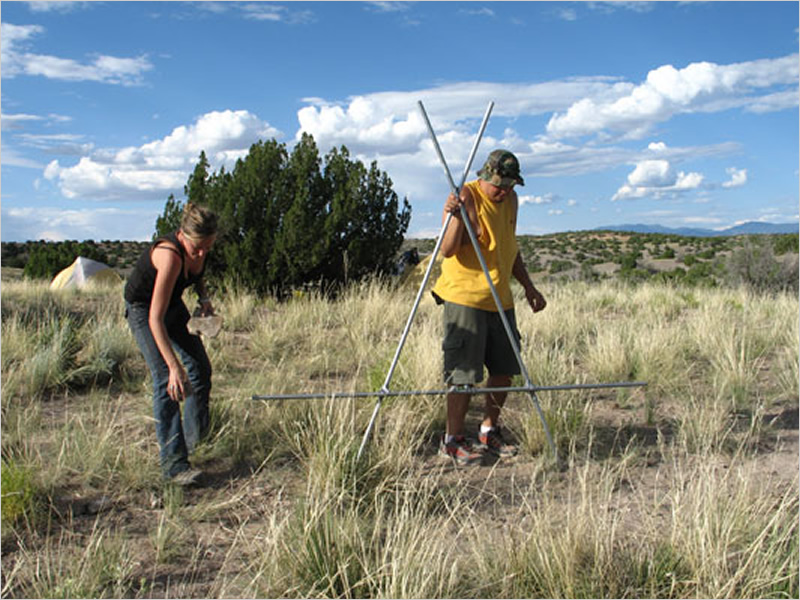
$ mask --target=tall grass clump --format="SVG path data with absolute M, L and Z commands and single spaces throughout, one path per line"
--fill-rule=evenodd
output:
M 103 384 L 113 380 L 126 381 L 130 379 L 133 365 L 140 357 L 139 351 L 126 323 L 121 314 L 112 316 L 93 316 L 85 322 L 78 333 L 78 338 L 82 347 L 76 355 L 76 366 L 73 372 L 69 374 L 69 381 L 75 385 L 94 385 Z
M 341 402 L 330 399 L 321 401 L 306 401 L 295 409 L 292 419 L 283 421 L 279 434 L 284 445 L 291 450 L 292 454 L 304 467 L 309 488 L 316 495 L 327 497 L 343 492 L 355 495 L 366 492 L 363 468 L 364 464 L 355 460 L 358 446 L 350 401 Z
M 131 362 L 138 356 L 138 351 L 125 323 L 119 298 L 114 295 L 120 291 L 117 287 L 98 286 L 77 290 L 49 290 L 45 284 L 26 281 L 4 283 L 2 344 L 4 349 L 2 362 L 5 398 L 36 399 L 69 387 L 102 385 L 112 380 L 126 379 Z
M 690 338 L 695 346 L 693 353 L 696 363 L 718 393 L 731 399 L 731 411 L 750 410 L 758 391 L 763 394 L 760 378 L 766 363 L 780 340 L 780 333 L 776 337 L 775 321 L 764 307 L 763 298 L 743 288 L 738 290 L 715 293 L 705 292 L 702 296 L 702 305 L 698 308 L 697 315 L 691 322 Z
M 80 410 L 71 411 L 65 416 L 61 425 L 51 433 L 56 459 L 48 462 L 47 456 L 38 457 L 41 463 L 48 465 L 44 472 L 48 486 L 57 487 L 68 482 L 102 490 L 106 493 L 112 489 L 148 489 L 153 481 L 157 481 L 157 453 L 154 441 L 149 439 L 151 425 L 147 420 L 126 418 L 125 414 L 129 409 L 130 398 L 126 396 L 113 396 L 106 390 L 95 390 L 87 396 Z M 149 406 L 143 402 L 136 404 L 144 410 L 149 410 Z
M 35 399 L 55 390 L 67 383 L 74 368 L 76 354 L 79 346 L 76 337 L 76 323 L 70 316 L 52 316 L 35 324 L 24 324 L 12 317 L 8 327 L 3 329 L 3 356 L 4 393 L 9 398 Z M 6 340 L 21 339 L 26 341 L 10 341 L 6 351 Z
M 797 478 L 776 497 L 758 488 L 747 469 L 741 465 L 723 470 L 712 461 L 703 461 L 694 466 L 677 468 L 677 481 L 671 492 L 672 520 L 669 543 L 682 558 L 692 575 L 695 596 L 714 598 L 757 597 L 795 597 L 798 593 L 798 515 Z
M 79 536 L 63 530 L 60 536 L 51 536 L 41 539 L 36 534 L 30 545 L 22 543 L 18 550 L 18 558 L 10 573 L 4 574 L 4 597 L 11 587 L 16 597 L 41 598 L 56 598 L 127 597 L 130 593 L 130 578 L 136 567 L 136 558 L 124 535 L 117 531 L 103 526 L 97 521 L 88 534 Z
M 680 561 L 663 544 L 651 542 L 641 521 L 629 517 L 632 503 L 626 504 L 618 491 L 629 481 L 631 465 L 635 462 L 635 453 L 625 450 L 618 463 L 600 465 L 589 462 L 574 465 L 566 488 L 552 486 L 553 476 L 537 477 L 520 486 L 514 496 L 516 502 L 508 520 L 493 523 L 490 515 L 485 515 L 470 530 L 462 546 L 476 579 L 483 582 L 481 597 L 580 598 L 672 597 L 681 593 L 676 583 L 681 575 Z M 485 552 L 488 539 L 494 552 Z M 589 446 L 584 452 L 590 456 L 594 451 Z
M 458 547 L 454 542 L 465 534 L 472 512 L 470 504 L 455 497 L 435 503 L 440 509 L 430 511 L 432 498 L 440 494 L 430 483 L 405 481 L 390 493 L 364 498 L 361 502 L 340 501 L 335 497 L 308 496 L 284 521 L 269 523 L 269 531 L 261 537 L 270 542 L 262 545 L 246 574 L 248 582 L 245 595 L 266 596 L 367 598 L 372 597 L 466 597 L 474 582 L 468 565 L 458 559 Z
M 225 293 L 213 298 L 216 313 L 223 317 L 225 330 L 239 332 L 251 330 L 255 322 L 254 316 L 258 313 L 274 309 L 275 303 L 271 298 L 262 299 L 238 285 L 230 285 L 225 288 Z

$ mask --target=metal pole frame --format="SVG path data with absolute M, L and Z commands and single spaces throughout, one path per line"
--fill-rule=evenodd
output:
M 426 396 L 445 395 L 449 393 L 460 393 L 468 395 L 475 395 L 484 393 L 507 392 L 542 392 L 615 388 L 638 387 L 647 386 L 646 382 L 633 381 L 633 382 L 599 383 L 568 384 L 532 386 L 486 387 L 462 387 L 454 386 L 447 389 L 429 390 L 392 391 L 384 389 L 374 392 L 331 392 L 287 394 L 253 395 L 251 400 L 284 400 L 341 399 L 349 398 L 394 397 Z
M 500 392 L 523 392 L 527 393 L 542 423 L 545 435 L 558 463 L 558 453 L 536 394 L 537 391 L 554 391 L 647 386 L 646 382 L 629 382 L 572 384 L 541 386 L 533 385 L 520 353 L 519 347 L 504 311 L 481 250 L 463 204 L 460 208 L 461 217 L 484 273 L 506 333 L 526 384 L 522 386 L 492 387 L 453 386 L 443 390 L 411 391 L 390 391 L 389 386 L 438 254 L 445 233 L 454 214 L 448 214 L 441 230 L 394 356 L 381 389 L 376 392 L 312 393 L 304 394 L 253 395 L 252 400 L 274 400 L 359 398 L 378 397 L 358 451 L 357 460 L 361 457 L 368 441 L 384 397 L 403 397 L 425 395 L 445 395 L 451 393 L 470 395 Z M 456 186 L 422 102 L 417 101 L 435 150 L 454 194 L 458 196 L 468 174 L 489 119 L 494 103 L 490 102 L 485 113 L 458 186 Z
M 368 441 L 383 399 L 389 391 L 389 386 L 401 353 L 435 262 L 437 256 L 443 240 L 444 234 L 453 215 L 449 213 L 442 227 L 408 319 L 385 380 L 380 392 L 358 451 L 357 458 L 361 457 Z M 494 102 L 490 101 L 477 134 L 462 175 L 460 186 L 464 183 L 467 177 L 493 108 Z M 425 120 L 431 132 L 430 126 L 421 101 L 418 102 Z M 434 135 L 433 140 L 434 146 L 441 159 L 441 151 Z M 443 164 L 446 174 L 452 185 L 452 178 L 445 162 Z
M 518 344 L 507 318 L 498 293 L 494 285 L 486 263 L 464 206 L 462 202 L 460 209 L 462 221 L 468 234 L 474 250 L 485 276 L 507 336 L 514 353 L 527 387 L 529 397 L 540 418 L 548 442 L 554 454 L 556 461 L 558 460 L 558 453 L 529 375 L 521 356 Z M 420 100 L 419 105 L 440 160 L 445 171 L 453 193 L 458 197 L 461 189 L 455 186 L 446 162 L 437 140 L 436 136 L 423 105 Z

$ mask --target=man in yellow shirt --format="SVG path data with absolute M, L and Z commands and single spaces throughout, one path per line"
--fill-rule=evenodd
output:
M 528 302 L 534 313 L 544 309 L 547 302 L 531 281 L 517 246 L 516 231 L 518 200 L 514 184 L 524 185 L 517 158 L 508 150 L 493 150 L 478 174 L 478 179 L 464 184 L 458 197 L 451 193 L 444 206 L 443 220 L 451 213 L 452 217 L 443 237 L 440 250 L 445 258 L 442 264 L 442 273 L 433 290 L 437 302 L 444 304 L 444 373 L 446 384 L 454 386 L 472 386 L 482 381 L 484 364 L 489 372 L 487 387 L 509 387 L 513 376 L 520 373 L 518 361 L 509 340 L 485 275 L 465 227 L 460 209 L 462 204 L 478 242 L 507 319 L 519 345 L 510 281 L 512 276 L 522 285 Z M 465 421 L 471 395 L 452 391 L 447 396 L 447 426 L 439 451 L 462 465 L 479 461 L 483 452 L 489 451 L 499 456 L 514 456 L 518 450 L 504 441 L 499 424 L 500 411 L 506 400 L 507 392 L 488 393 L 477 445 L 473 445 L 465 436 Z

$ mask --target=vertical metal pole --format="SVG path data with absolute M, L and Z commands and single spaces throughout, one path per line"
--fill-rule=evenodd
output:
M 485 276 L 513 351 L 527 385 L 532 386 L 530 378 L 521 356 L 517 342 L 506 316 L 500 299 L 492 280 L 491 276 L 463 204 L 460 207 L 461 217 Z M 424 108 L 420 102 L 421 109 L 441 162 L 446 173 L 453 193 L 458 196 L 461 190 L 455 187 L 448 167 L 439 147 L 435 134 L 425 113 Z M 557 450 L 553 441 L 542 410 L 535 392 L 531 391 L 529 396 L 541 420 L 547 440 L 557 460 L 558 460 Z
M 442 227 L 411 311 L 383 385 L 380 391 L 385 393 L 389 391 L 389 386 L 403 347 L 405 343 L 420 302 L 434 265 L 446 231 L 453 214 L 448 214 Z M 484 115 L 483 119 L 467 161 L 458 190 L 462 186 L 467 177 L 482 137 L 485 131 L 494 103 L 490 102 Z M 362 456 L 376 419 L 384 396 L 379 395 L 358 451 L 357 460 Z M 435 149 L 443 165 L 451 187 L 455 187 L 452 179 L 435 136 L 431 135 Z M 429 131 L 433 134 L 433 131 L 421 101 L 418 103 Z
M 485 275 L 499 313 L 501 320 L 527 386 L 533 386 L 530 377 L 521 356 L 517 341 L 510 326 L 500 299 L 492 280 L 484 258 L 481 253 L 479 245 L 463 205 L 460 208 L 463 221 L 475 251 Z M 553 441 L 546 421 L 535 391 L 529 391 L 529 396 L 540 418 L 548 442 L 554 454 L 556 461 L 558 461 L 558 455 L 556 447 Z

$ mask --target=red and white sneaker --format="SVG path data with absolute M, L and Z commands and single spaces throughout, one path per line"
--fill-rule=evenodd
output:
M 444 435 L 440 441 L 439 455 L 450 458 L 460 465 L 469 465 L 479 463 L 482 458 L 482 454 L 474 450 L 472 444 L 463 436 L 457 436 L 450 442 L 446 443 Z
M 496 427 L 485 433 L 481 432 L 478 437 L 478 443 L 476 448 L 481 450 L 490 452 L 499 457 L 514 457 L 518 452 L 517 446 L 505 442 L 500 428 Z

